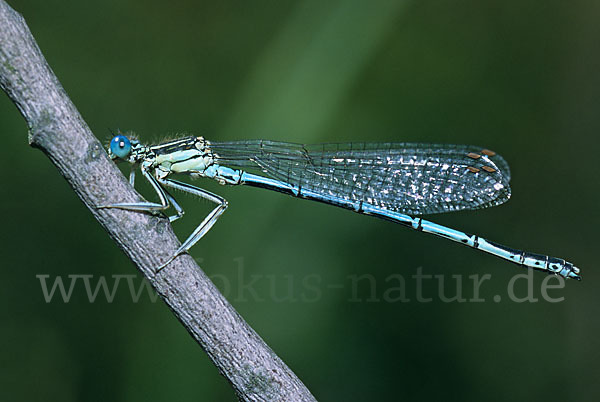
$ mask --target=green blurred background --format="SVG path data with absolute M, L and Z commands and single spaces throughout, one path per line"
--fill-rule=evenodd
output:
M 220 140 L 261 138 L 305 143 L 351 141 L 406 141 L 478 144 L 500 152 L 511 164 L 513 198 L 498 208 L 432 217 L 434 221 L 481 235 L 507 245 L 569 259 L 582 268 L 584 280 L 549 293 L 563 302 L 545 302 L 539 290 L 547 276 L 535 273 L 531 285 L 538 302 L 514 302 L 506 296 L 511 277 L 524 271 L 496 258 L 377 219 L 252 188 L 225 188 L 213 183 L 196 182 L 228 198 L 231 207 L 214 228 L 191 252 L 240 313 L 305 383 L 320 401 L 414 400 L 600 400 L 598 273 L 596 269 L 598 176 L 600 84 L 600 3 L 584 1 L 305 1 L 90 1 L 14 0 L 8 2 L 25 17 L 43 53 L 87 123 L 103 143 L 110 135 L 107 128 L 137 131 L 142 140 L 152 142 L 185 132 Z M 139 287 L 141 278 L 43 154 L 27 146 L 26 124 L 6 96 L 0 96 L 2 181 L 2 271 L 0 349 L 0 400 L 10 401 L 149 401 L 234 401 L 235 393 L 166 307 L 144 294 L 136 304 L 122 282 L 111 303 L 101 296 L 91 303 L 80 281 L 67 304 L 57 295 L 47 304 L 37 275 L 48 275 L 48 284 L 61 277 L 68 287 L 70 275 L 91 275 L 93 287 L 102 276 L 113 286 L 115 275 L 136 275 L 133 283 Z M 463 278 L 463 297 L 474 296 L 468 275 L 491 273 L 478 295 L 486 302 L 445 302 L 438 295 L 438 282 L 429 281 L 422 291 L 432 302 L 418 302 L 412 276 L 420 270 L 426 275 L 444 275 L 446 296 L 456 294 L 453 274 Z M 181 238 L 189 233 L 212 206 L 180 195 L 187 214 L 174 228 Z M 405 277 L 408 302 L 387 302 L 381 299 L 397 274 Z M 353 289 L 352 278 L 367 274 L 375 281 L 375 298 L 365 280 Z M 521 296 L 528 286 L 520 284 L 516 288 Z

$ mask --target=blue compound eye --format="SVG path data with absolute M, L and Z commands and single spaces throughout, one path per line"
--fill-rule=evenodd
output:
M 131 144 L 130 140 L 126 137 L 122 135 L 117 135 L 111 140 L 110 145 L 110 150 L 112 154 L 120 158 L 125 159 L 129 154 L 131 150 Z

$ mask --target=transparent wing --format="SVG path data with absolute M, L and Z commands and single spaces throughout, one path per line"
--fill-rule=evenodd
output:
M 350 143 L 307 145 L 259 140 L 248 141 L 209 143 L 215 158 L 220 165 L 248 169 L 257 169 L 274 179 L 317 192 L 323 195 L 367 203 L 383 209 L 414 215 L 429 214 L 490 207 L 506 202 L 510 196 L 510 173 L 507 163 L 501 156 L 480 147 L 465 145 L 395 143 Z

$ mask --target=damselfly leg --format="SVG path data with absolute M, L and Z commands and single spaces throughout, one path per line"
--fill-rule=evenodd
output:
M 155 212 L 163 211 L 169 207 L 169 196 L 156 179 L 143 165 L 141 169 L 142 174 L 152 186 L 159 198 L 160 203 L 147 202 L 129 203 L 117 203 L 98 206 L 97 208 L 114 208 L 134 211 Z M 130 182 L 132 186 L 135 179 L 135 174 L 130 175 Z
M 224 198 L 195 186 L 186 183 L 168 179 L 157 179 L 142 166 L 141 170 L 144 177 L 148 180 L 159 197 L 160 203 L 145 202 L 133 203 L 118 203 L 102 205 L 97 208 L 111 208 L 154 213 L 165 210 L 172 205 L 177 214 L 169 216 L 169 221 L 173 222 L 184 215 L 184 211 L 173 196 L 161 186 L 168 187 L 183 191 L 215 203 L 217 205 L 206 217 L 203 221 L 182 244 L 171 258 L 157 268 L 156 273 L 160 272 L 164 268 L 178 256 L 185 253 L 203 237 L 212 227 L 218 219 L 227 208 L 227 202 Z M 130 182 L 133 186 L 135 179 L 135 173 L 130 174 Z
M 203 221 L 182 244 L 176 252 L 174 256 L 160 266 L 158 268 L 156 272 L 158 273 L 178 256 L 185 253 L 199 241 L 212 227 L 227 208 L 228 204 L 226 200 L 222 197 L 195 186 L 186 183 L 168 179 L 163 179 L 159 181 L 166 186 L 189 193 L 217 204 L 217 206 L 207 215 Z
M 100 206 L 97 208 L 113 208 L 138 211 L 153 212 L 160 211 L 168 208 L 169 204 L 174 207 L 176 214 L 168 217 L 170 222 L 176 221 L 184 215 L 184 211 L 173 196 L 169 192 L 162 188 L 161 189 L 168 201 L 167 205 L 152 203 L 119 203 Z M 129 177 L 129 181 L 132 186 L 135 186 L 135 181 L 137 165 L 133 165 Z M 162 192 L 156 191 L 160 199 L 162 200 L 161 193 Z M 149 180 L 155 189 L 153 181 Z M 152 179 L 154 179 L 151 175 Z

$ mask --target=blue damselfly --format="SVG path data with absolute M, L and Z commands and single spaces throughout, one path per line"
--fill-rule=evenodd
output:
M 422 215 L 491 207 L 507 201 L 510 196 L 510 172 L 506 161 L 494 152 L 477 146 L 461 145 L 395 143 L 351 143 L 307 145 L 261 140 L 226 142 L 212 142 L 200 137 L 191 136 L 150 146 L 142 144 L 135 138 L 119 134 L 111 140 L 108 151 L 111 158 L 123 160 L 133 164 L 129 181 L 134 184 L 135 171 L 138 166 L 157 194 L 160 202 L 120 203 L 103 205 L 98 208 L 116 208 L 136 211 L 159 212 L 172 206 L 176 213 L 168 218 L 171 222 L 183 216 L 183 210 L 167 189 L 177 189 L 214 202 L 216 206 L 184 242 L 172 257 L 159 267 L 159 271 L 180 255 L 186 252 L 206 234 L 227 208 L 225 198 L 184 182 L 171 179 L 173 173 L 187 174 L 194 178 L 207 177 L 226 185 L 245 185 L 273 190 L 301 198 L 315 200 L 399 223 L 408 227 L 455 241 L 504 259 L 521 266 L 580 280 L 579 269 L 563 259 L 516 250 L 484 239 L 422 219 Z

